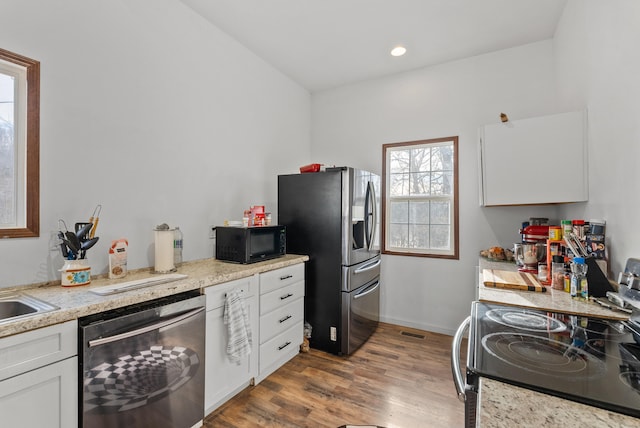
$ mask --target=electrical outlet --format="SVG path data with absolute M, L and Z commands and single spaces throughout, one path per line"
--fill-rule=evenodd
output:
M 337 341 L 337 329 L 334 327 L 330 327 L 330 335 L 331 341 Z
M 209 227 L 209 239 L 215 239 L 215 230 L 216 226 L 212 225 L 210 226 Z

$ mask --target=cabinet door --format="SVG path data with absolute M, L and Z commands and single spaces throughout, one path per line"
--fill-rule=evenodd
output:
M 70 428 L 77 427 L 78 413 L 78 357 L 72 357 L 65 360 L 36 369 L 0 382 L 0 404 L 1 426 L 6 427 L 37 428 L 47 427 L 56 428 Z
M 250 318 L 250 326 L 252 334 L 252 351 L 238 364 L 232 363 L 229 359 L 226 352 L 227 342 L 227 329 L 223 319 L 224 313 L 224 305 L 207 311 L 206 322 L 205 414 L 210 413 L 250 383 L 257 373 L 258 347 L 258 322 L 257 293 L 247 293 L 244 302 Z M 257 282 L 257 279 L 252 277 L 245 280 L 238 280 L 231 283 L 214 286 L 215 293 L 223 293 L 233 288 L 240 288 L 253 290 L 258 287 L 251 282 Z M 209 299 L 209 292 L 206 297 Z
M 67 322 L 6 337 L 0 339 L 0 380 L 9 378 L 66 358 L 77 355 L 77 320 Z
M 586 201 L 588 196 L 586 125 L 586 112 L 580 111 L 487 125 L 479 130 L 480 146 L 480 204 L 485 206 L 541 204 Z

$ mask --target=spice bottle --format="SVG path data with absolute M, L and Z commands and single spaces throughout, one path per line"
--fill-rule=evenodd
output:
M 562 240 L 562 228 L 559 226 L 550 226 L 549 229 L 549 240 L 555 241 L 559 241 Z
M 552 258 L 551 281 L 551 285 L 553 289 L 562 290 L 564 289 L 564 283 L 565 271 L 564 258 L 559 255 L 554 255 Z
M 583 240 L 585 236 L 585 221 L 580 219 L 576 219 L 578 220 L 572 220 L 572 232 L 579 238 L 577 239 Z
M 561 222 L 562 232 L 563 236 L 569 236 L 569 232 L 570 234 L 572 231 L 572 221 L 570 220 L 562 220 Z

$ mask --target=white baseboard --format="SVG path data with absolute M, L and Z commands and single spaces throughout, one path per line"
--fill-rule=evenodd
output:
M 381 316 L 380 321 L 385 323 L 397 325 L 437 333 L 452 336 L 455 334 L 456 328 L 452 328 L 440 326 L 424 323 L 419 323 L 403 320 L 392 318 L 385 317 Z

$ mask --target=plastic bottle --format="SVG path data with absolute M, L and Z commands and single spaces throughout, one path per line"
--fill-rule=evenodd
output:
M 571 297 L 575 297 L 584 299 L 588 299 L 588 286 L 586 277 L 587 267 L 585 263 L 585 259 L 581 257 L 574 257 L 571 267 L 572 274 L 571 277 L 571 288 L 570 293 Z
M 182 254 L 183 246 L 183 234 L 179 227 L 176 227 L 174 233 L 174 265 L 176 268 L 182 264 L 183 258 Z
M 562 240 L 562 228 L 559 226 L 550 226 L 549 229 L 549 240 L 555 241 L 559 241 Z

